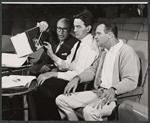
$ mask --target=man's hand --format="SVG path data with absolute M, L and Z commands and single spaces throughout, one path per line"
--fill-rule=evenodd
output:
M 37 79 L 38 85 L 42 85 L 45 80 L 53 77 L 57 77 L 57 72 L 45 72 L 47 73 L 40 74 L 38 78 Z
M 50 57 L 54 54 L 52 48 L 51 44 L 47 42 L 44 42 L 44 46 L 47 50 L 48 57 L 49 55 Z
M 115 93 L 114 89 L 110 88 L 111 89 L 105 90 L 104 91 L 100 97 L 99 98 L 101 99 L 105 99 L 105 103 L 110 103 L 115 97 Z
M 97 101 L 93 103 L 92 103 L 88 105 L 95 109 L 97 110 L 102 109 L 104 105 L 103 100 L 98 100 L 100 101 Z
M 51 70 L 47 65 L 43 65 L 41 69 L 40 68 L 40 73 L 49 72 L 47 71 Z
M 70 95 L 69 94 L 72 89 L 73 89 L 73 92 L 71 93 L 75 93 L 76 89 L 78 85 L 78 83 L 80 79 L 79 77 L 76 77 L 72 79 L 67 85 L 64 90 L 64 94 Z
M 40 32 L 46 31 L 46 30 L 48 27 L 48 23 L 46 21 L 42 21 L 39 23 L 37 23 L 37 27 L 41 28 L 40 29 Z

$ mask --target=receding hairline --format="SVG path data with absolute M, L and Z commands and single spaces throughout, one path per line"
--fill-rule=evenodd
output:
M 67 18 L 62 18 L 58 20 L 57 24 L 61 22 L 65 23 L 66 24 L 71 26 L 71 23 L 69 19 Z
M 98 24 L 96 28 L 104 27 L 103 29 L 105 30 L 106 27 L 105 26 L 105 24 L 101 23 L 103 24 Z

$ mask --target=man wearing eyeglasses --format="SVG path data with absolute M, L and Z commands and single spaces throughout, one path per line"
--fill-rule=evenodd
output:
M 38 117 L 40 120 L 55 120 L 60 120 L 60 117 L 58 118 L 59 113 L 55 114 L 58 116 L 54 116 L 54 114 L 57 110 L 56 104 L 55 103 L 55 99 L 58 95 L 63 93 L 64 89 L 69 81 L 74 77 L 85 70 L 86 69 L 90 66 L 91 66 L 94 61 L 98 56 L 98 49 L 93 40 L 93 35 L 92 37 L 91 31 L 93 24 L 94 20 L 93 16 L 91 12 L 87 10 L 84 10 L 84 11 L 74 17 L 74 30 L 76 38 L 77 38 L 82 41 L 81 42 L 77 42 L 73 48 L 72 49 L 70 54 L 67 58 L 67 60 L 63 60 L 56 56 L 53 51 L 52 47 L 49 43 L 45 42 L 45 48 L 47 49 L 47 53 L 50 58 L 51 58 L 59 69 L 61 71 L 55 72 L 47 72 L 39 75 L 37 79 L 39 86 L 39 95 L 41 95 L 41 100 L 44 100 L 41 105 L 43 105 L 43 107 L 40 111 Z M 65 34 L 67 31 L 67 29 L 63 29 L 63 25 L 58 23 L 57 26 L 57 31 L 58 37 L 59 39 L 63 39 Z M 82 87 L 77 87 L 77 91 L 81 90 L 83 85 L 80 86 Z M 39 118 L 43 114 L 42 118 L 43 119 Z
M 60 18 L 57 23 L 57 27 L 56 34 L 49 29 L 48 26 L 47 22 L 43 21 L 39 23 L 38 24 L 39 27 L 41 32 L 43 32 L 42 36 L 42 40 L 45 40 L 51 44 L 52 46 L 53 51 L 56 55 L 57 56 L 63 60 L 66 60 L 67 56 L 71 53 L 71 50 L 73 47 L 79 40 L 71 35 L 70 32 L 72 27 L 71 24 L 70 20 L 66 18 Z M 32 68 L 31 67 L 30 74 L 33 74 L 37 76 L 42 73 L 44 73 L 50 71 L 52 67 L 54 67 L 53 63 L 54 63 L 52 59 L 47 55 L 47 51 L 44 47 L 44 51 L 45 50 L 41 56 L 40 60 L 38 60 Z M 58 36 L 55 36 L 56 35 Z

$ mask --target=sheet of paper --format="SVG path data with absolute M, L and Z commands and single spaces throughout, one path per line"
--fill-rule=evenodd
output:
M 19 58 L 17 54 L 14 54 L 2 53 L 2 67 L 21 67 L 27 60 L 28 56 Z
M 25 56 L 30 54 L 33 53 L 32 49 L 31 48 L 26 34 L 24 33 L 26 32 L 18 34 L 15 36 L 11 37 L 11 40 L 17 53 L 19 57 Z
M 30 84 L 32 80 L 36 79 L 36 77 L 34 76 L 27 76 L 15 75 L 11 75 L 9 76 L 3 76 L 2 79 L 2 88 L 8 88 L 21 86 L 25 86 L 29 87 Z

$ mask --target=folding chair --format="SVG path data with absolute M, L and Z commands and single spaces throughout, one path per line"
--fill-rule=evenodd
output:
M 100 22 L 108 20 L 112 20 L 112 18 L 110 17 L 107 18 L 106 16 L 106 18 L 100 17 L 98 18 L 98 22 Z
M 114 20 L 113 21 L 117 23 L 128 23 L 129 21 L 129 17 L 116 17 L 112 19 Z
M 118 108 L 118 113 L 119 111 L 118 115 L 119 121 L 148 121 L 148 107 L 145 106 L 139 103 L 129 100 L 125 100 L 123 103 L 122 102 Z
M 145 24 L 143 30 L 144 31 L 148 31 L 148 24 Z
M 133 39 L 137 39 L 138 35 L 138 31 L 124 30 L 118 30 L 118 37 L 120 38 L 124 38 L 128 40 Z
M 130 46 L 135 50 L 139 57 L 144 59 L 148 60 L 148 42 L 147 41 L 139 40 L 128 40 L 127 44 Z
M 124 24 L 123 29 L 124 30 L 128 30 L 139 31 L 139 32 L 143 30 L 143 24 L 132 24 L 126 23 L 128 24 Z
M 123 23 L 116 23 L 118 29 L 121 29 L 119 30 L 123 29 Z
M 15 50 L 10 38 L 12 36 L 8 35 L 2 35 L 2 53 L 14 53 L 15 51 Z
M 146 32 L 139 32 L 138 36 L 138 40 L 148 41 L 148 32 L 144 31 Z
M 129 23 L 138 23 L 147 24 L 148 20 L 148 18 L 146 17 L 131 17 L 129 21 Z

